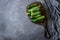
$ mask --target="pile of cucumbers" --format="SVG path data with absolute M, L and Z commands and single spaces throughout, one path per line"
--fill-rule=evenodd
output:
M 29 16 L 33 23 L 34 22 L 39 22 L 40 20 L 40 22 L 44 20 L 46 18 L 44 17 L 46 16 L 42 15 L 41 6 L 42 5 L 32 4 L 28 6 L 28 10 L 26 11 L 28 11 L 27 15 Z

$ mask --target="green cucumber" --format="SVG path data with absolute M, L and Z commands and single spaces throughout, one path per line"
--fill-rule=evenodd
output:
M 34 7 L 30 9 L 27 10 L 30 11 L 39 11 L 41 9 L 38 7 Z
M 41 15 L 41 11 L 36 11 L 38 12 L 33 12 L 32 11 L 31 16 L 40 15 Z
M 30 18 L 37 18 L 41 16 L 42 15 L 38 15 L 34 16 L 30 16 Z
M 33 22 L 42 21 L 40 20 L 45 19 L 45 16 L 41 16 L 32 20 Z
M 29 9 L 33 7 L 37 6 L 37 4 L 32 4 L 28 6 L 28 10 Z

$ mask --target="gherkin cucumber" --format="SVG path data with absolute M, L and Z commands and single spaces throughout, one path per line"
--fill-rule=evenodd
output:
M 40 7 L 34 7 L 30 9 L 27 10 L 30 11 L 39 11 L 40 9 Z
M 32 10 L 40 10 L 40 5 L 32 8 L 30 9 Z
M 40 20 L 45 19 L 45 16 L 41 16 L 37 18 L 32 20 L 33 22 L 42 21 Z
M 28 6 L 28 10 L 29 9 L 33 7 L 37 6 L 37 4 L 32 4 Z
M 36 11 L 38 12 L 33 12 L 32 11 L 31 16 L 40 15 L 41 15 L 41 11 Z
M 38 15 L 34 16 L 30 16 L 30 18 L 37 18 L 41 16 L 42 15 Z

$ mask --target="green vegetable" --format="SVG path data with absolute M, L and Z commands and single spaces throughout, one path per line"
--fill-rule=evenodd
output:
M 33 22 L 42 21 L 45 19 L 45 16 L 42 16 L 41 7 L 41 5 L 33 4 L 28 6 L 28 11 L 27 16 L 28 14 L 30 18 Z
M 40 15 L 41 15 L 41 11 L 36 11 L 38 12 L 33 12 L 32 11 L 31 16 Z
M 28 10 L 29 11 L 39 11 L 41 9 L 38 7 L 34 7 Z
M 30 16 L 30 18 L 37 18 L 41 16 L 42 15 L 38 15 L 34 16 Z
M 28 8 L 29 9 L 33 7 L 37 6 L 37 4 L 31 4 L 33 5 L 29 5 Z
M 39 12 L 40 8 L 39 7 L 35 7 L 31 9 L 34 11 L 35 9 L 37 11 L 38 10 Z
M 40 21 L 45 18 L 45 16 L 41 16 L 37 18 L 32 20 L 34 22 Z

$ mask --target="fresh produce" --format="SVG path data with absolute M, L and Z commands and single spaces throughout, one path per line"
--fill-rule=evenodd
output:
M 33 5 L 29 5 L 28 8 L 29 9 L 33 7 L 37 6 L 37 4 L 31 4 Z
M 44 16 L 40 16 L 32 20 L 34 22 L 41 21 L 46 17 Z
M 42 21 L 46 18 L 44 17 L 46 16 L 42 15 L 41 6 L 42 5 L 32 4 L 28 6 L 28 11 L 27 15 L 29 16 L 32 21 L 33 22 Z

